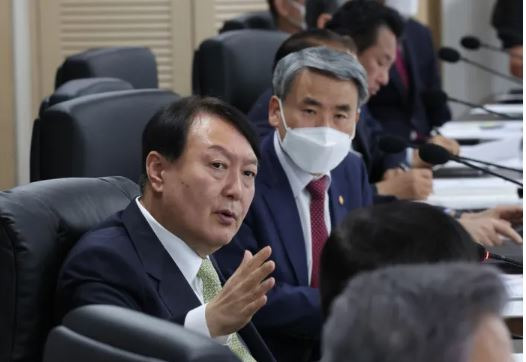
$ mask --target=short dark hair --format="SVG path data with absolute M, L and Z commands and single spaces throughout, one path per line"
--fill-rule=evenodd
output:
M 142 153 L 143 161 L 140 182 L 141 190 L 143 190 L 147 181 L 146 162 L 146 158 L 151 151 L 156 151 L 171 161 L 177 160 L 182 154 L 184 150 L 188 136 L 188 132 L 196 116 L 202 113 L 213 115 L 233 125 L 247 140 L 251 146 L 257 158 L 260 159 L 259 141 L 256 133 L 253 127 L 244 114 L 234 107 L 219 99 L 211 97 L 189 96 L 173 102 L 160 110 L 153 116 L 144 129 L 142 137 Z
M 403 20 L 399 14 L 394 10 L 375 1 L 365 0 L 353 0 L 346 3 L 335 12 L 331 20 L 327 23 L 326 28 L 334 31 L 339 34 L 350 36 L 355 42 L 359 53 L 374 45 L 377 40 L 378 31 L 382 26 L 386 26 L 398 39 L 402 34 L 404 25 Z
M 332 362 L 348 360 L 355 362 L 382 361 L 380 360 L 415 362 L 427 361 L 442 362 L 456 362 L 465 361 L 473 347 L 473 338 L 482 320 L 491 316 L 499 318 L 507 299 L 506 291 L 502 280 L 497 271 L 489 267 L 464 263 L 441 263 L 433 265 L 412 265 L 394 266 L 363 274 L 350 281 L 342 293 L 335 301 L 323 331 L 323 355 L 322 362 Z
M 301 31 L 293 34 L 283 42 L 276 52 L 273 65 L 273 70 L 274 70 L 278 62 L 288 54 L 302 50 L 306 48 L 318 46 L 325 46 L 329 43 L 334 43 L 338 44 L 352 52 L 356 52 L 356 47 L 353 41 L 350 37 L 340 35 L 332 31 L 325 29 L 311 29 L 309 30 Z
M 407 201 L 395 201 L 395 202 L 380 204 L 351 211 L 341 224 L 333 230 L 323 249 L 320 262 L 320 289 L 323 312 L 326 316 L 333 299 L 343 290 L 348 280 L 362 272 L 376 269 L 386 265 L 414 263 L 434 263 L 442 261 L 482 261 L 481 247 L 476 244 L 462 225 L 442 210 L 427 204 Z
M 267 0 L 268 5 L 270 13 L 275 21 L 277 17 L 277 10 L 275 5 L 274 0 Z

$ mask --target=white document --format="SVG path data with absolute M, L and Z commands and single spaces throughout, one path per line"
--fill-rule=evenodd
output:
M 522 152 L 521 147 L 522 143 L 522 139 L 519 134 L 518 137 L 510 137 L 510 138 L 501 140 L 484 142 L 476 145 L 461 146 L 460 151 L 460 156 L 482 160 L 495 163 L 499 163 L 502 161 L 506 161 L 514 159 L 517 159 L 522 156 Z
M 515 114 L 522 114 L 523 110 L 523 106 L 521 103 L 515 104 L 506 104 L 499 103 L 495 104 L 485 104 L 484 106 L 488 109 L 495 112 L 503 113 L 512 115 Z M 484 110 L 480 108 L 475 108 L 470 111 L 471 114 L 482 114 L 489 113 Z
M 503 274 L 502 277 L 505 286 L 508 294 L 508 298 L 511 300 L 523 300 L 523 274 Z
M 504 121 L 453 121 L 447 123 L 439 129 L 441 134 L 449 138 L 460 140 L 467 139 L 496 140 L 512 138 L 518 138 L 522 137 L 523 125 L 522 120 L 508 120 Z

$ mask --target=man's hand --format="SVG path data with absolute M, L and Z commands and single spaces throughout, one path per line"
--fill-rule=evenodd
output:
M 395 169 L 389 169 L 384 174 L 384 179 L 376 184 L 379 195 L 392 195 L 401 199 L 418 200 L 427 198 L 432 193 L 432 172 L 428 169 L 414 169 L 406 171 Z
M 275 281 L 272 277 L 265 280 L 269 274 L 273 272 L 275 265 L 273 261 L 267 260 L 271 254 L 271 249 L 268 245 L 253 256 L 249 251 L 246 250 L 241 263 L 231 277 L 227 280 L 220 293 L 209 302 L 206 307 L 205 315 L 209 331 L 212 337 L 223 336 L 236 332 L 242 328 L 250 321 L 252 317 L 267 301 L 266 293 L 274 286 Z
M 457 141 L 445 137 L 440 135 L 431 137 L 428 141 L 428 143 L 432 143 L 440 146 L 444 148 L 449 152 L 454 155 L 458 155 L 460 151 L 460 146 Z M 430 168 L 434 166 L 422 160 L 419 156 L 418 149 L 414 149 L 412 153 L 412 168 Z
M 511 205 L 509 206 L 499 206 L 479 212 L 473 213 L 463 213 L 459 221 L 470 234 L 476 242 L 484 246 L 493 246 L 503 244 L 504 238 L 508 238 L 518 244 L 522 244 L 522 238 L 511 226 L 522 223 L 523 217 L 523 210 L 521 205 Z

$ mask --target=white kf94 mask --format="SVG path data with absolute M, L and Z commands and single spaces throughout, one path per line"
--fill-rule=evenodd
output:
M 354 137 L 355 129 L 351 136 L 345 133 L 329 127 L 318 127 L 288 128 L 284 114 L 282 101 L 278 97 L 278 101 L 280 108 L 280 113 L 286 132 L 285 137 L 280 141 L 282 149 L 292 159 L 295 164 L 303 170 L 312 174 L 326 174 L 340 164 L 350 151 L 351 147 L 351 142 Z

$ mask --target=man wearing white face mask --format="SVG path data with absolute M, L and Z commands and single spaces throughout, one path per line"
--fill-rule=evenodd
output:
M 284 32 L 293 33 L 303 30 L 307 28 L 305 20 L 305 0 L 268 0 L 269 9 L 273 17 L 277 29 Z
M 367 82 L 364 69 L 352 55 L 323 47 L 314 47 L 291 53 L 279 61 L 273 75 L 273 95 L 269 103 L 269 123 L 277 130 L 262 141 L 262 158 L 256 182 L 256 195 L 241 229 L 229 245 L 216 254 L 221 270 L 228 275 L 233 272 L 245 249 L 258 250 L 267 245 L 272 246 L 275 269 L 276 286 L 267 295 L 267 305 L 252 319 L 278 361 L 310 361 L 319 359 L 319 342 L 321 327 L 321 310 L 318 283 L 319 256 L 330 230 L 352 209 L 369 205 L 372 201 L 367 173 L 361 159 L 349 151 L 359 116 L 359 108 L 367 99 Z

